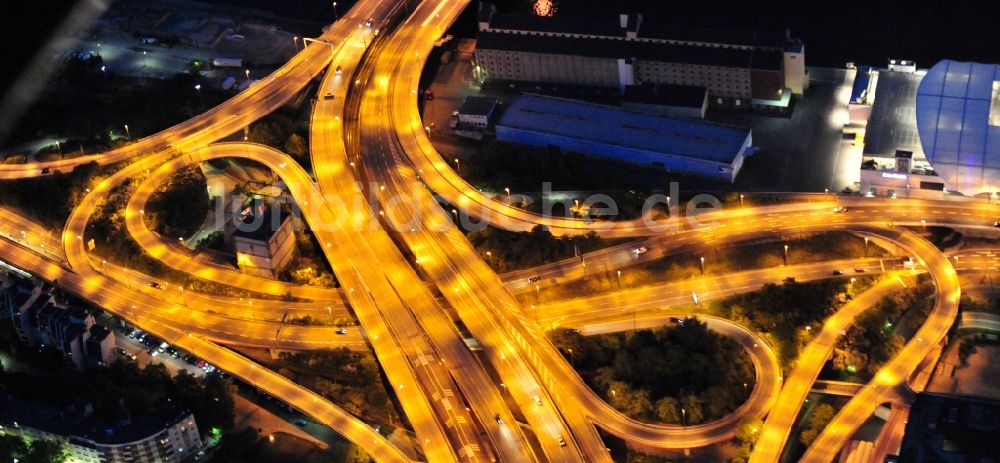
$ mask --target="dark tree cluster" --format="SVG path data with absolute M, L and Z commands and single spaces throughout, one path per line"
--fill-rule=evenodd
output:
M 145 209 L 144 217 L 149 227 L 162 235 L 173 238 L 190 236 L 203 224 L 210 207 L 207 189 L 207 181 L 199 166 L 191 165 L 180 170 L 163 184 L 158 187 L 155 193 L 151 196 Z
M 93 408 L 93 418 L 112 426 L 120 421 L 124 415 L 136 419 L 160 416 L 164 418 L 173 417 L 178 411 L 186 409 L 193 412 L 200 430 L 205 431 L 215 427 L 225 430 L 232 428 L 234 416 L 233 383 L 216 374 L 198 378 L 182 370 L 173 378 L 162 364 L 152 364 L 141 370 L 129 369 L 123 362 L 116 362 L 110 367 L 82 372 L 66 367 L 41 373 L 4 372 L 0 378 L 0 388 L 20 400 L 60 406 L 69 406 L 79 403 L 90 403 Z
M 73 209 L 87 193 L 87 189 L 103 176 L 113 171 L 117 166 L 99 166 L 93 162 L 76 166 L 71 172 L 56 172 L 46 175 L 25 179 L 0 181 L 0 202 L 16 208 L 33 217 L 37 218 L 46 226 L 60 230 Z
M 11 145 L 49 136 L 67 139 L 61 148 L 64 153 L 79 152 L 81 148 L 87 153 L 101 152 L 127 142 L 124 125 L 128 124 L 132 139 L 151 134 L 181 122 L 214 106 L 232 96 L 217 85 L 209 84 L 196 74 L 182 73 L 166 79 L 137 79 L 133 77 L 116 75 L 113 68 L 105 72 L 87 67 L 69 66 L 54 78 L 20 121 L 18 128 L 12 132 L 16 138 L 6 142 Z M 200 92 L 194 88 L 196 84 L 201 84 Z
M 280 360 L 288 367 L 279 369 L 279 373 L 302 384 L 312 384 L 314 390 L 342 406 L 347 410 L 357 415 L 376 416 L 393 413 L 386 408 L 390 406 L 390 398 L 381 383 L 381 371 L 376 359 L 371 353 L 355 351 L 345 348 L 333 348 L 280 354 Z
M 649 330 L 585 337 L 573 330 L 564 329 L 552 331 L 551 337 L 553 342 L 581 374 L 591 387 L 607 399 L 610 404 L 627 415 L 641 420 L 674 423 L 699 424 L 720 418 L 743 403 L 754 386 L 754 369 L 747 354 L 739 344 L 708 329 L 704 323 L 692 317 L 680 325 Z
M 801 331 L 803 327 L 818 324 L 850 299 L 849 281 L 834 279 L 802 283 L 790 278 L 779 284 L 767 284 L 759 291 L 736 296 L 725 300 L 718 304 L 722 315 L 766 335 L 774 345 L 782 365 L 787 369 L 797 357 L 800 347 L 804 342 Z
M 250 126 L 247 140 L 273 147 L 283 151 L 295 158 L 304 168 L 308 169 L 310 165 L 309 153 L 307 136 L 308 132 L 299 128 L 299 124 L 285 110 L 268 116 Z
M 619 218 L 630 218 L 639 216 L 648 193 L 636 190 L 637 177 L 629 174 L 639 167 L 586 158 L 581 153 L 563 152 L 555 149 L 543 150 L 505 143 L 490 139 L 484 142 L 480 152 L 463 161 L 461 174 L 472 183 L 485 189 L 499 192 L 508 187 L 516 192 L 540 192 L 544 182 L 550 182 L 553 191 L 600 191 L 608 193 L 614 200 L 618 209 Z M 552 214 L 567 215 L 566 205 L 552 208 Z M 531 210 L 540 210 L 541 202 L 536 202 Z
M 924 321 L 933 307 L 934 285 L 927 279 L 923 279 L 917 284 L 882 299 L 871 309 L 859 315 L 844 335 L 838 341 L 832 363 L 834 369 L 844 371 L 850 375 L 859 373 L 864 377 L 871 377 L 902 348 L 906 341 Z
M 5 462 L 12 461 L 24 463 L 62 463 L 66 461 L 68 457 L 64 447 L 61 442 L 50 440 L 34 440 L 30 444 L 18 435 L 0 435 L 0 460 Z
M 580 235 L 563 237 L 556 237 L 539 225 L 528 232 L 512 232 L 491 227 L 479 232 L 469 233 L 468 238 L 472 244 L 496 271 L 502 273 L 536 266 L 574 256 L 574 248 L 580 253 L 590 252 L 607 246 L 607 242 L 595 234 Z M 485 255 L 488 250 L 490 255 Z

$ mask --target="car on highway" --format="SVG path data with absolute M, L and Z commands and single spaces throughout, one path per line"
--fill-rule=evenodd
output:
M 994 227 L 1000 228 L 1000 219 L 998 219 L 994 221 Z
M 499 426 L 500 425 L 504 425 L 504 423 L 500 415 L 501 414 L 496 414 L 495 417 L 495 419 Z
M 148 286 L 155 289 L 159 289 L 161 285 L 157 282 L 153 281 L 148 283 Z
M 833 208 L 833 212 L 835 213 L 839 213 L 848 211 L 848 208 L 844 206 L 838 206 Z
M 323 99 L 326 100 L 331 100 L 335 98 L 333 92 L 328 92 L 324 95 Z
M 339 64 L 335 69 L 335 75 L 341 75 L 342 73 L 342 68 Z
M 634 249 L 633 248 L 633 253 L 635 253 L 638 257 L 638 255 L 645 254 L 648 250 L 648 248 L 644 246 L 641 246 Z
M 864 273 L 866 272 L 865 269 L 861 268 L 855 268 L 854 271 L 856 273 Z
M 556 440 L 558 443 L 560 447 L 566 447 L 567 444 L 566 443 L 564 439 L 561 435 L 557 435 L 556 437 L 555 435 Z
M 534 283 L 540 281 L 541 277 L 537 275 L 533 276 L 532 276 L 527 279 L 528 283 Z
M 345 328 L 341 327 L 335 332 L 339 335 L 346 335 L 348 332 L 349 331 Z
M 51 169 L 47 167 L 41 169 L 41 174 L 49 174 L 51 171 Z
M 844 271 L 842 270 L 833 270 L 832 273 L 832 275 L 843 275 L 844 273 Z
M 677 324 L 682 324 L 684 323 L 686 318 L 684 317 L 670 317 L 669 319 L 670 323 Z
M 542 406 L 542 402 L 541 398 L 537 395 L 535 395 L 534 394 L 533 399 L 537 406 Z
M 300 418 L 298 419 L 297 419 L 295 423 L 299 426 L 301 427 L 305 427 L 308 423 L 305 419 Z

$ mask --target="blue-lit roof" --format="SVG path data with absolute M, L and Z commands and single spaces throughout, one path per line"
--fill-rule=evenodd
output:
M 999 65 L 951 61 L 945 60 L 934 65 L 923 78 L 918 88 L 916 100 L 916 118 L 922 146 L 928 160 L 950 188 L 966 194 L 973 194 L 990 191 L 1000 191 L 1000 127 L 996 116 L 991 124 L 991 105 L 993 112 L 1000 112 L 1000 106 L 996 101 L 1000 69 Z
M 533 95 L 522 95 L 514 100 L 506 109 L 497 125 L 536 132 L 659 153 L 666 153 L 693 158 L 725 163 L 732 163 L 739 154 L 750 134 L 749 130 L 715 123 L 657 115 L 571 100 Z

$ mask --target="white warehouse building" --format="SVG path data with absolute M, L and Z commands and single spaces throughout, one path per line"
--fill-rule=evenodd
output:
M 751 154 L 751 130 L 697 120 L 676 118 L 572 100 L 534 95 L 523 95 L 516 98 L 506 109 L 496 125 L 497 140 L 541 147 L 557 147 L 563 151 L 576 152 L 592 157 L 603 158 L 659 168 L 669 172 L 679 172 L 733 182 L 740 169 L 745 156 Z

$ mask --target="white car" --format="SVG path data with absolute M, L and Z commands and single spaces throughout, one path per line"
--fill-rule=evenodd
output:
M 634 249 L 633 248 L 633 253 L 637 255 L 645 254 L 648 250 L 648 248 L 644 246 L 641 246 Z
M 833 212 L 836 213 L 846 212 L 848 209 L 847 207 L 843 206 L 838 206 L 833 208 Z

